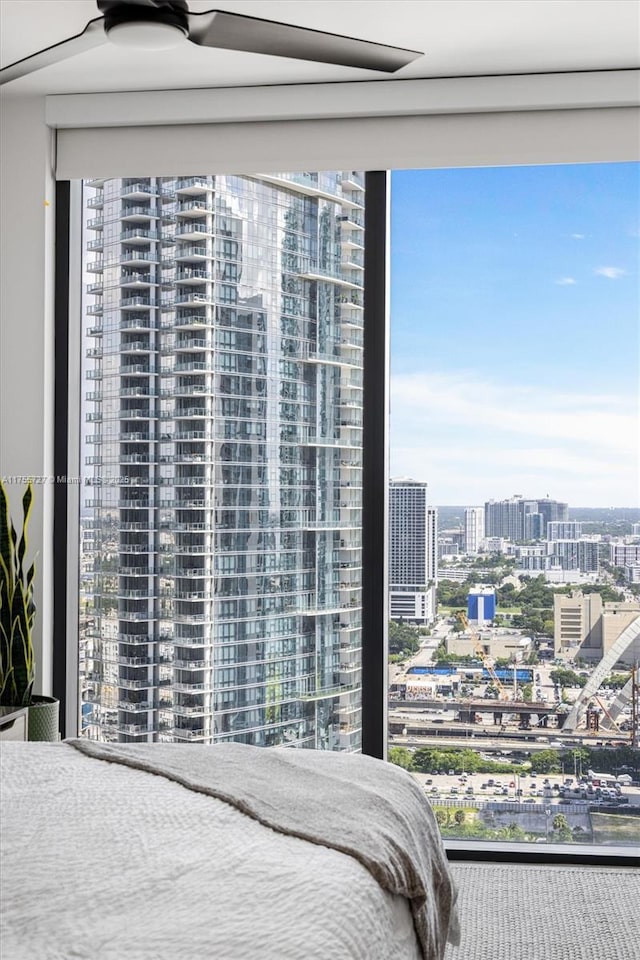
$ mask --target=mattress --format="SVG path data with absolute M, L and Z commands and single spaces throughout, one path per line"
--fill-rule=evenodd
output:
M 431 811 L 413 780 L 401 770 L 371 758 L 293 750 L 266 750 L 234 744 L 211 746 L 163 744 L 134 747 L 80 743 L 4 743 L 1 750 L 2 824 L 2 927 L 0 944 L 3 960 L 201 960 L 435 960 L 443 955 L 446 939 L 457 940 L 453 887 Z M 345 810 L 351 788 L 356 806 Z M 400 807 L 396 823 L 389 811 Z

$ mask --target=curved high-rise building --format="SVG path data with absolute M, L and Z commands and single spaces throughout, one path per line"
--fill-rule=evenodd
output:
M 85 309 L 84 470 L 81 663 L 82 730 L 89 737 L 126 742 L 234 740 L 257 745 L 288 744 L 327 749 L 360 749 L 363 267 L 364 263 L 364 176 L 356 171 L 273 175 L 95 180 L 86 185 L 87 269 L 96 279 L 88 285 Z

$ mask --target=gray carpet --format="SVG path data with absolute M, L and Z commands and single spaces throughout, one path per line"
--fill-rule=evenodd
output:
M 458 885 L 462 936 L 460 948 L 448 947 L 444 960 L 640 960 L 640 869 L 527 864 L 453 863 L 452 868 Z

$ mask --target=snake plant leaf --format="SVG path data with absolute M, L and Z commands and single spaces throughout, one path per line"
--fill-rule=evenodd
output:
M 36 610 L 33 598 L 33 588 L 35 576 L 35 562 L 24 573 L 24 562 L 28 547 L 27 528 L 33 502 L 33 486 L 29 483 L 22 498 L 23 518 L 20 539 L 10 516 L 7 490 L 0 481 L 0 704 L 25 706 L 30 704 L 35 674 L 35 662 L 32 638 L 32 632 Z

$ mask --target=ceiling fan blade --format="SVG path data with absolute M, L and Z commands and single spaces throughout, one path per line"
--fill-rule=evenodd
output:
M 8 83 L 25 75 L 82 53 L 108 42 L 103 28 L 104 18 L 100 17 L 89 22 L 81 33 L 49 47 L 14 63 L 0 70 L 0 85 Z
M 200 46 L 211 47 L 355 67 L 359 67 L 391 73 L 420 57 L 422 53 L 267 20 L 215 10 L 202 13 L 191 13 L 187 15 L 189 27 L 189 39 Z

